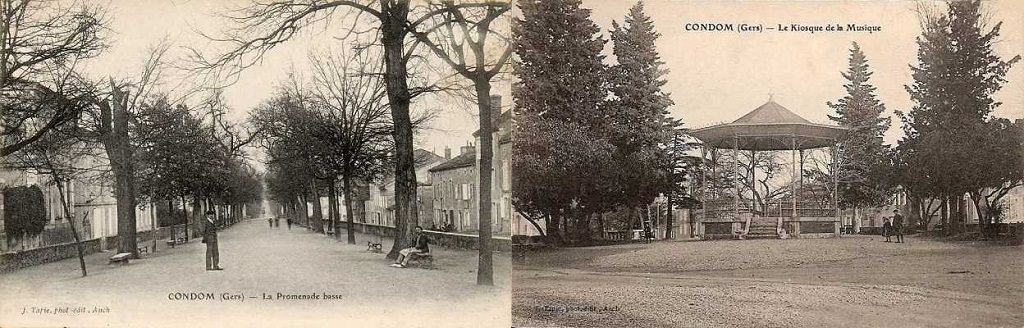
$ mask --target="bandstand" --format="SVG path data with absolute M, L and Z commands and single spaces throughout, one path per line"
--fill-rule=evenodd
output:
M 740 170 L 740 151 L 749 151 L 751 161 L 755 158 L 756 152 L 767 151 L 790 151 L 791 165 L 788 194 L 771 201 L 758 204 L 754 197 L 745 200 L 737 178 L 727 185 L 714 182 L 720 179 L 701 179 L 699 197 L 703 207 L 693 216 L 696 221 L 695 233 L 702 239 L 731 238 L 830 237 L 839 236 L 841 225 L 837 202 L 835 173 L 830 175 L 831 184 L 827 201 L 807 199 L 803 182 L 803 167 L 805 150 L 827 148 L 831 151 L 829 172 L 835 172 L 837 153 L 837 141 L 847 129 L 839 126 L 812 123 L 771 100 L 731 123 L 720 124 L 693 130 L 690 134 L 701 141 L 701 160 L 705 161 L 710 150 L 732 151 L 734 173 Z M 757 189 L 754 175 L 758 173 L 756 169 L 751 169 L 748 188 L 752 191 Z M 711 177 L 717 177 L 716 168 L 713 164 Z

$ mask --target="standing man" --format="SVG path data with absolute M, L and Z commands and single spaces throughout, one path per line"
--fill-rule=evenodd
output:
M 892 229 L 892 225 L 889 218 L 885 218 L 884 221 L 882 228 L 882 233 L 885 237 L 886 238 L 885 242 L 891 242 Z
M 390 266 L 402 268 L 406 267 L 411 258 L 415 254 L 424 254 L 429 253 L 429 242 L 426 236 L 422 233 L 423 229 L 419 226 L 415 226 L 415 239 L 414 246 L 401 250 L 397 258 L 395 263 Z
M 893 229 L 896 236 L 896 243 L 903 243 L 903 217 L 899 214 L 899 210 L 895 208 L 893 219 Z
M 217 228 L 215 220 L 215 212 L 211 210 L 206 212 L 206 219 L 203 226 L 203 235 L 202 242 L 205 243 L 207 248 L 206 253 L 206 270 L 224 270 L 219 265 L 219 252 L 218 245 Z

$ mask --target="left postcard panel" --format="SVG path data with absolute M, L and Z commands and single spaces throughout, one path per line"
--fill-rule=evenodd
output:
M 289 327 L 507 327 L 511 325 L 511 189 L 510 32 L 514 3 L 503 1 L 156 1 L 0 0 L 0 142 L 0 326 Z

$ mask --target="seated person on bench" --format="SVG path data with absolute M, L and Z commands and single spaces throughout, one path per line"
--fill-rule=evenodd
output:
M 411 258 L 416 254 L 428 254 L 429 252 L 428 238 L 424 235 L 422 227 L 416 225 L 415 229 L 414 246 L 401 250 L 397 258 L 395 263 L 390 266 L 396 267 L 406 267 Z

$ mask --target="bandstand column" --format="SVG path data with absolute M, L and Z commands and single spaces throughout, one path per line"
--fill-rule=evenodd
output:
M 733 179 L 734 191 L 734 220 L 737 220 L 739 217 L 739 205 L 740 201 L 739 180 L 737 177 Z M 733 157 L 734 159 L 734 173 L 738 177 L 740 168 L 738 153 L 738 135 L 734 139 Z
M 695 225 L 691 225 L 691 227 L 696 227 L 696 229 L 700 229 L 698 233 L 692 230 L 696 230 L 691 228 L 690 235 L 692 238 L 696 235 L 703 236 L 703 225 L 707 217 L 707 211 L 709 210 L 707 193 L 708 189 L 707 184 L 707 176 L 706 172 L 707 166 L 705 159 L 707 152 L 706 145 L 702 143 L 701 146 L 701 187 L 702 187 L 701 194 L 701 204 L 703 208 L 701 212 L 701 221 Z M 714 173 L 712 173 L 712 179 L 714 179 Z M 713 168 L 711 172 L 714 172 Z
M 833 197 L 834 213 L 836 222 L 833 224 L 835 225 L 834 232 L 836 237 L 840 237 L 840 214 L 838 204 L 838 173 L 839 153 L 838 146 L 834 140 L 832 148 L 832 163 L 833 169 L 832 173 L 833 187 Z
M 796 139 L 794 135 L 791 139 L 791 154 L 792 164 L 791 171 L 792 169 L 791 180 L 791 189 L 792 211 L 791 218 L 796 218 L 798 214 L 797 213 L 797 188 L 796 190 L 798 164 L 797 162 Z

